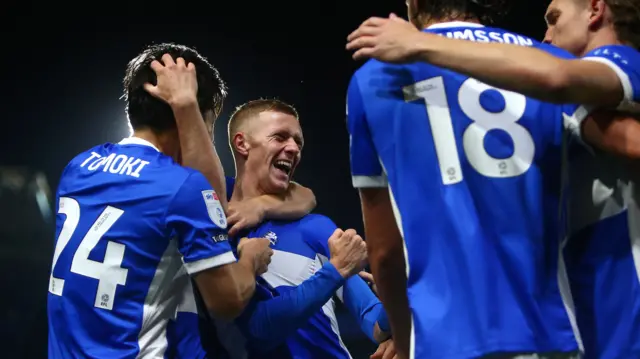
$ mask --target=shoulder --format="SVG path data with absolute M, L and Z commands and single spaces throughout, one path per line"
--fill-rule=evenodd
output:
M 299 226 L 304 229 L 309 229 L 314 230 L 312 229 L 332 228 L 333 231 L 337 227 L 335 223 L 328 217 L 324 215 L 320 214 L 313 214 L 313 213 L 305 216 L 299 220 Z

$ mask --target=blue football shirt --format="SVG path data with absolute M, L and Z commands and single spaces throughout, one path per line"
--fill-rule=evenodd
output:
M 173 280 L 182 266 L 190 275 L 236 261 L 226 237 L 226 219 L 216 195 L 201 173 L 180 166 L 146 141 L 133 137 L 116 144 L 109 143 L 95 147 L 75 157 L 67 166 L 62 175 L 57 194 L 56 242 L 48 293 L 49 359 L 90 357 L 113 358 L 162 357 L 167 349 L 166 325 L 176 312 L 180 297 Z
M 424 63 L 393 65 L 371 60 L 355 73 L 349 86 L 347 107 L 353 183 L 356 188 L 389 187 L 397 222 L 404 239 L 408 255 L 408 293 L 412 315 L 412 351 L 416 358 L 471 358 L 499 352 L 571 352 L 579 349 L 571 311 L 572 306 L 560 252 L 560 203 L 564 113 L 571 116 L 577 106 L 553 105 L 490 86 L 468 77 Z M 572 57 L 563 51 L 507 31 L 475 24 L 455 22 L 435 25 L 426 30 L 443 36 L 481 42 L 502 42 L 535 47 L 562 57 Z
M 637 171 L 633 170 L 629 162 L 604 153 L 582 151 L 576 147 L 569 158 L 570 162 L 570 235 L 565 252 L 568 272 L 576 308 L 576 316 L 585 347 L 585 359 L 611 359 L 640 357 L 640 222 L 640 215 Z M 609 66 L 618 74 L 624 91 L 624 98 L 618 109 L 622 111 L 640 113 L 640 53 L 631 47 L 619 45 L 598 47 L 585 55 L 584 60 L 601 62 Z

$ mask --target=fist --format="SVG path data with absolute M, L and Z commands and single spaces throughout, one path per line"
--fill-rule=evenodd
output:
M 271 256 L 273 255 L 273 251 L 270 247 L 270 241 L 265 238 L 242 238 L 239 243 L 237 249 L 239 257 L 243 258 L 247 258 L 251 260 L 256 275 L 260 275 L 266 272 L 271 261 Z
M 344 278 L 347 278 L 358 273 L 359 271 L 363 270 L 366 264 L 367 254 L 365 243 L 355 230 L 351 229 L 344 231 L 336 229 L 328 241 L 329 248 L 331 257 L 330 261 Z

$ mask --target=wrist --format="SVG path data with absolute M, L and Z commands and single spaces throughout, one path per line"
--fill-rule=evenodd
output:
M 255 274 L 257 270 L 256 264 L 254 259 L 253 256 L 239 253 L 239 257 L 238 262 L 241 266 L 251 273 Z
M 413 44 L 411 58 L 415 60 L 424 61 L 429 61 L 431 56 L 433 55 L 434 43 L 438 41 L 438 35 L 433 35 L 422 32 L 415 33 L 415 38 L 412 42 Z
M 344 266 L 340 265 L 339 261 L 332 259 L 330 259 L 329 263 L 335 268 L 342 278 L 346 279 L 352 276 L 352 274 L 349 268 L 345 268 Z
M 195 110 L 199 111 L 199 106 L 196 97 L 186 97 L 180 98 L 172 99 L 169 104 L 177 119 L 178 115 L 183 113 L 187 111 L 191 111 Z

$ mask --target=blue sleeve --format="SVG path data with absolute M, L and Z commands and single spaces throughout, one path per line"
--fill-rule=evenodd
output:
M 387 182 L 386 176 L 380 163 L 379 157 L 375 147 L 373 141 L 366 118 L 363 99 L 359 87 L 356 74 L 351 80 L 348 90 L 347 97 L 347 125 L 350 138 L 350 156 L 352 179 L 354 188 L 379 187 L 387 187 Z
M 235 184 L 235 178 L 233 177 L 229 177 L 225 176 L 226 184 L 226 190 L 227 200 L 230 201 L 233 193 L 233 191 Z
M 176 235 L 178 242 L 178 249 L 182 256 L 185 268 L 190 275 L 211 268 L 230 263 L 236 260 L 229 243 L 226 231 L 226 218 L 217 196 L 203 175 L 194 171 L 188 177 L 175 195 L 167 210 L 166 227 Z
M 306 280 L 298 286 L 286 291 L 275 297 L 270 297 L 265 288 L 260 286 L 256 287 L 256 293 L 243 313 L 236 319 L 236 323 L 247 339 L 250 347 L 262 351 L 268 351 L 284 343 L 291 334 L 307 323 L 310 317 L 321 309 L 324 304 L 331 298 L 338 288 L 344 284 L 344 280 L 332 264 L 327 263 L 310 278 Z
M 339 296 L 352 316 L 359 322 L 361 330 L 373 341 L 375 342 L 373 334 L 375 322 L 379 322 L 380 329 L 386 332 L 389 331 L 388 319 L 384 310 L 382 304 L 362 278 L 358 276 L 353 276 L 347 280 Z
M 640 108 L 637 107 L 640 102 L 640 52 L 628 46 L 618 45 L 611 45 L 598 48 L 590 52 L 584 56 L 584 60 L 596 61 L 605 64 L 615 71 L 619 78 L 623 87 L 625 97 L 623 101 L 621 110 L 630 110 L 624 106 L 636 105 L 635 112 L 640 111 Z
M 321 261 L 326 262 L 330 257 L 330 252 L 328 246 L 328 240 L 337 228 L 337 225 L 329 218 L 323 215 L 315 214 L 310 214 L 301 219 L 299 228 L 301 231 L 303 239 L 315 252 L 321 256 Z

